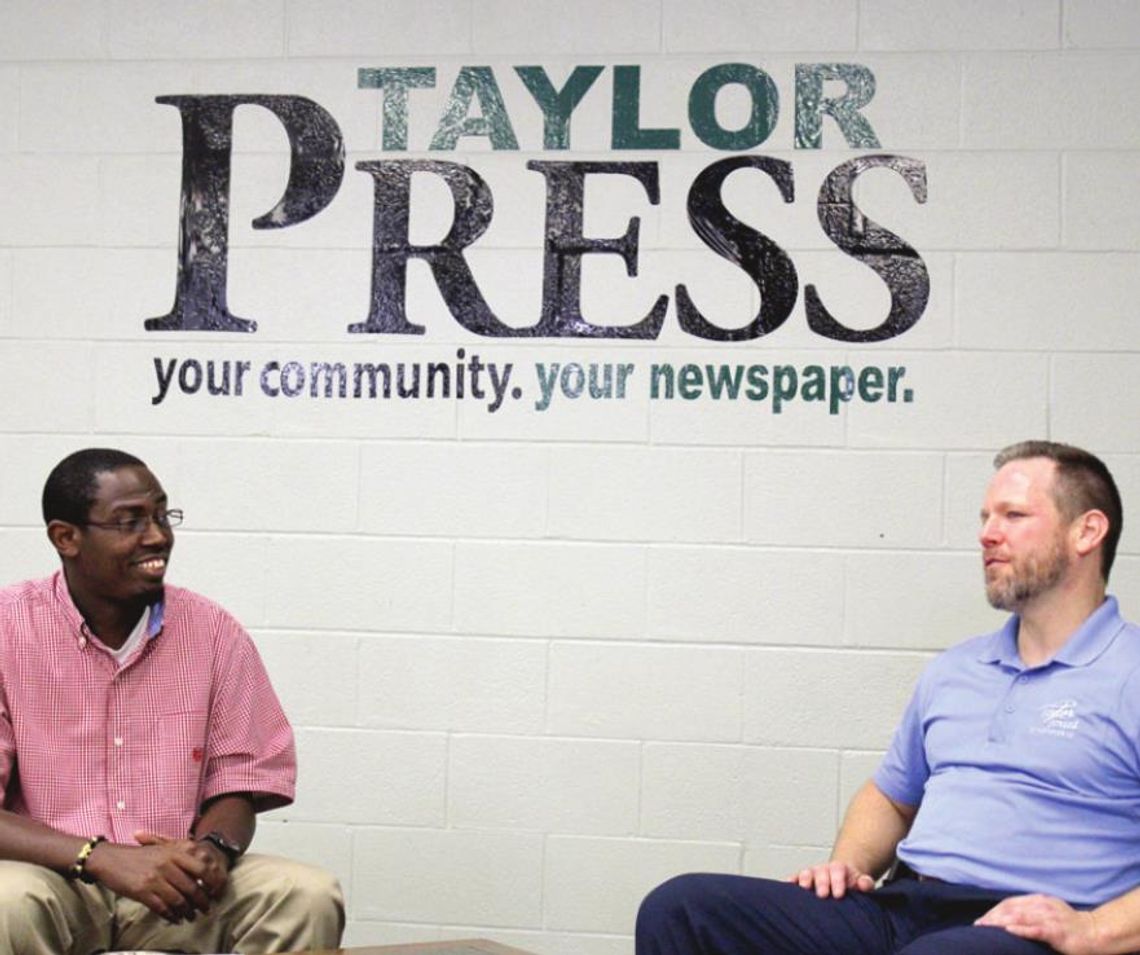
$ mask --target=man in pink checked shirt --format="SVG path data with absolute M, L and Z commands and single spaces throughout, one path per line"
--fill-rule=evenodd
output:
M 68 456 L 53 469 L 44 488 L 43 509 L 49 538 L 63 565 L 53 576 L 0 590 L 0 951 L 14 955 L 89 955 L 109 948 L 254 953 L 337 947 L 344 920 L 342 895 L 334 877 L 319 869 L 281 858 L 245 854 L 255 830 L 255 813 L 290 803 L 294 795 L 295 757 L 292 733 L 249 635 L 224 610 L 201 596 L 163 583 L 182 511 L 170 509 L 163 487 L 140 460 L 119 450 L 87 449 Z

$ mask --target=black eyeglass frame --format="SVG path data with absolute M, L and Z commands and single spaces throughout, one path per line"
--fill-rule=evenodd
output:
M 175 508 L 113 522 L 104 522 L 88 521 L 78 522 L 77 526 L 88 526 L 104 529 L 115 530 L 124 535 L 140 535 L 146 532 L 152 522 L 165 531 L 182 524 L 184 517 L 184 510 Z

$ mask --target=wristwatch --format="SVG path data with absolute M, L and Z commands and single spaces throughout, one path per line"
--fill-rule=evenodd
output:
M 231 869 L 244 850 L 241 846 L 229 840 L 220 832 L 214 830 L 197 837 L 197 842 L 209 842 L 222 852 L 226 857 Z

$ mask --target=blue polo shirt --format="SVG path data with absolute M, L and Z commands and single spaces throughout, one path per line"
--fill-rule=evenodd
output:
M 1026 668 L 1017 652 L 1018 617 L 1012 617 L 1000 631 L 962 643 L 935 658 L 924 672 L 873 781 L 890 799 L 920 808 L 913 825 L 898 849 L 899 857 L 919 872 L 949 881 L 1016 893 L 1042 892 L 1079 904 L 1099 904 L 1140 885 L 1140 628 L 1121 619 L 1116 599 L 1109 596 L 1049 662 Z

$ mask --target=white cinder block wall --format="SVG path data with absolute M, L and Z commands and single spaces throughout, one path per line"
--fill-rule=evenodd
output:
M 1139 6 L 1129 0 L 327 0 L 5 1 L 0 10 L 0 541 L 4 580 L 47 572 L 54 564 L 38 523 L 38 493 L 49 466 L 77 445 L 119 444 L 147 458 L 186 513 L 172 579 L 211 594 L 248 623 L 297 729 L 302 774 L 296 805 L 263 820 L 259 845 L 326 863 L 345 882 L 354 944 L 485 935 L 548 955 L 625 955 L 642 893 L 670 874 L 698 868 L 778 875 L 826 853 L 846 799 L 870 771 L 929 652 L 997 622 L 982 600 L 973 534 L 992 450 L 1019 437 L 1044 436 L 1086 444 L 1109 458 L 1133 515 L 1140 512 L 1140 328 L 1135 307 L 1140 287 Z M 797 197 L 784 204 L 767 178 L 738 173 L 724 188 L 728 207 L 787 251 L 799 271 L 800 298 L 785 326 L 756 341 L 714 345 L 680 331 L 674 303 L 655 341 L 479 338 L 452 319 L 422 261 L 409 267 L 408 311 L 424 336 L 351 335 L 369 305 L 374 183 L 355 162 L 434 157 L 476 168 L 495 194 L 494 219 L 468 258 L 492 310 L 516 328 L 536 322 L 542 295 L 544 184 L 528 159 L 656 162 L 660 204 L 629 177 L 593 177 L 586 186 L 585 235 L 622 236 L 632 215 L 642 218 L 636 277 L 613 256 L 585 256 L 581 307 L 596 324 L 631 324 L 680 282 L 721 326 L 743 327 L 760 304 L 754 284 L 697 240 L 684 209 L 692 178 L 722 155 L 692 134 L 685 105 L 694 78 L 713 65 L 740 61 L 766 70 L 781 96 L 777 126 L 756 152 L 792 163 Z M 235 115 L 228 293 L 233 314 L 258 320 L 257 334 L 144 332 L 143 319 L 167 313 L 174 298 L 181 161 L 180 115 L 156 95 L 297 94 L 319 102 L 340 125 L 348 154 L 344 182 L 331 205 L 306 223 L 273 232 L 249 228 L 283 193 L 289 153 L 280 122 L 256 106 Z M 874 344 L 837 344 L 808 329 L 801 287 L 809 282 L 851 326 L 875 327 L 889 307 L 884 283 L 829 243 L 815 216 L 823 177 L 855 155 L 828 117 L 819 150 L 793 148 L 796 63 L 861 63 L 878 82 L 865 114 L 885 151 L 925 163 L 929 199 L 919 205 L 896 175 L 871 173 L 857 184 L 859 206 L 916 248 L 930 271 L 931 297 L 923 318 L 904 336 Z M 457 349 L 512 369 L 521 394 L 493 413 L 479 400 L 359 401 L 264 396 L 254 385 L 244 397 L 173 392 L 156 405 L 155 361 L 337 362 L 456 362 Z M 649 397 L 651 365 L 903 366 L 912 401 L 827 405 Z M 521 148 L 491 151 L 485 137 L 465 137 L 451 153 L 426 148 L 461 65 L 492 67 Z M 541 117 L 512 68 L 539 64 L 560 84 L 577 64 L 608 67 L 574 115 L 570 151 L 543 150 Z M 358 68 L 435 67 L 437 88 L 410 92 L 409 153 L 383 152 L 380 91 L 357 87 Z M 612 65 L 641 66 L 641 126 L 679 128 L 681 149 L 631 152 L 610 148 Z M 573 400 L 560 393 L 540 412 L 537 364 L 633 364 L 626 398 Z M 451 223 L 450 195 L 429 176 L 412 188 L 412 240 L 437 242 Z M 1140 540 L 1131 517 L 1113 583 L 1127 610 L 1140 614 Z M 726 129 L 748 118 L 736 88 L 717 106 Z

